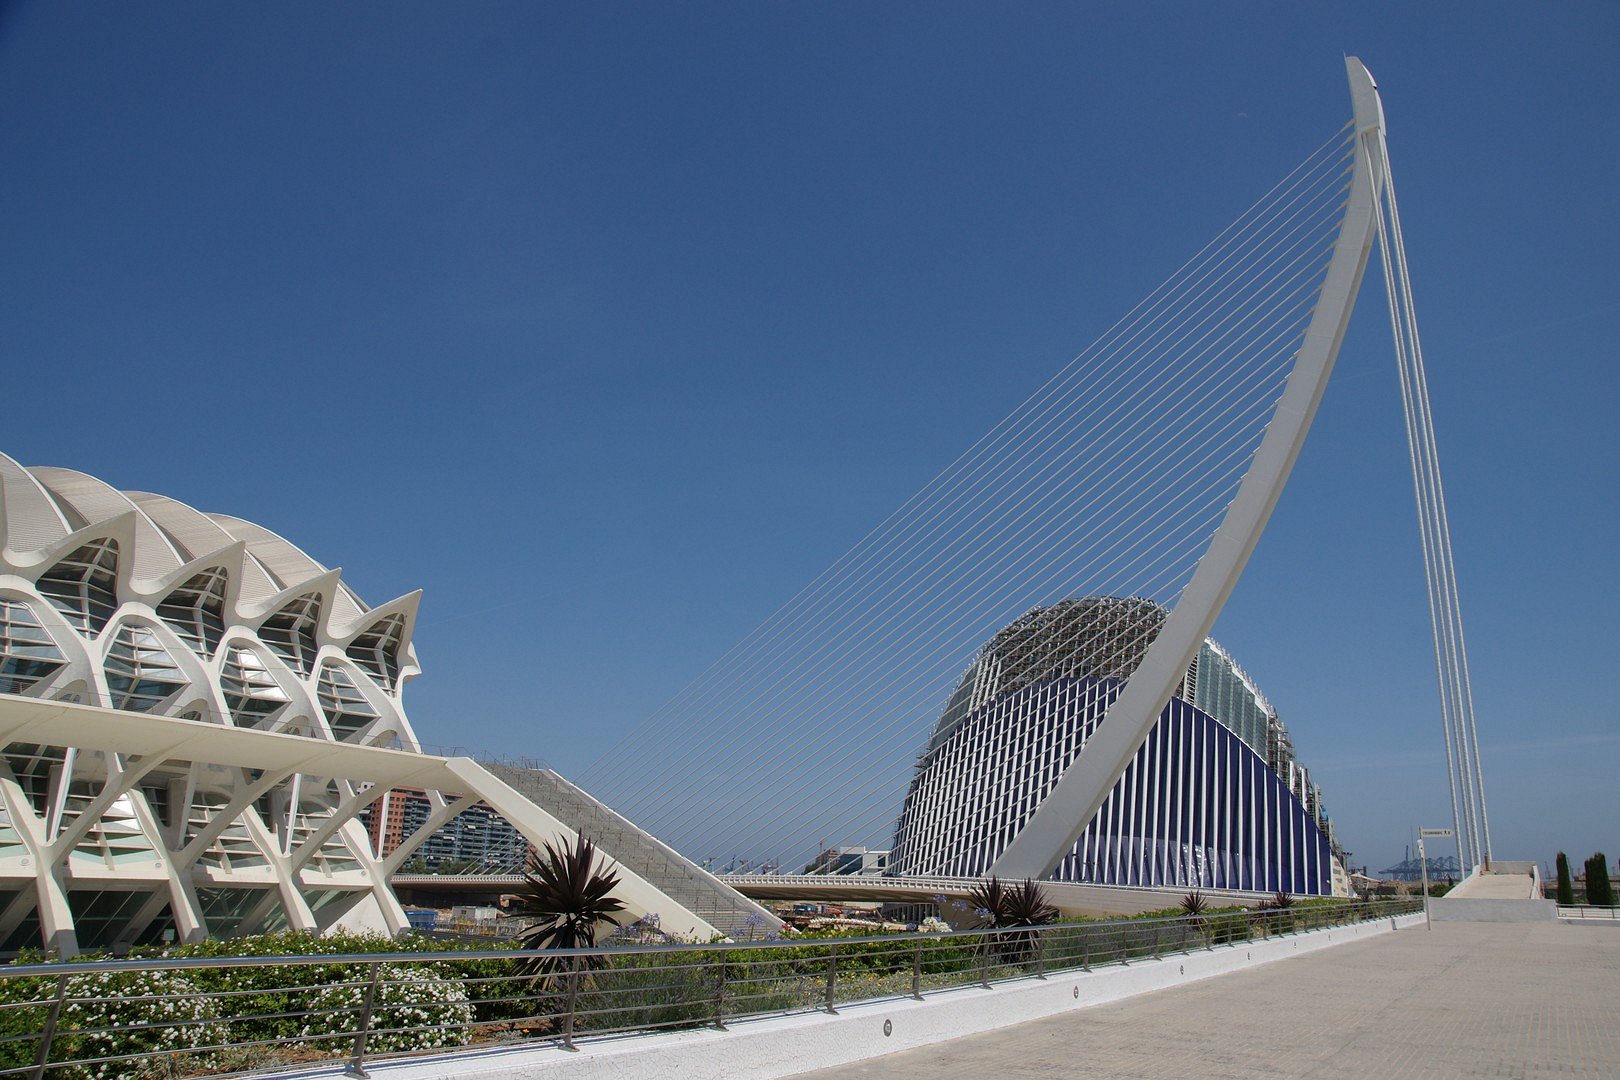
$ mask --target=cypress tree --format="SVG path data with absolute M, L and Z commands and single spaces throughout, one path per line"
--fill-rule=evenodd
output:
M 1609 876 L 1606 856 L 1600 851 L 1587 860 L 1585 865 L 1586 873 L 1585 890 L 1588 904 L 1595 906 L 1615 906 L 1614 892 Z
M 1573 883 L 1567 856 L 1562 850 L 1557 856 L 1557 874 L 1556 903 L 1561 906 L 1573 906 L 1575 902 Z

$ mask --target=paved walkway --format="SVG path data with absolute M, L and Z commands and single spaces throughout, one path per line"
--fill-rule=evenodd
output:
M 806 1075 L 821 1080 L 854 1076 L 909 1077 L 1101 1077 L 1620 1076 L 1620 927 L 1551 924 L 1437 923 L 1429 932 L 1419 927 L 1120 1002 Z

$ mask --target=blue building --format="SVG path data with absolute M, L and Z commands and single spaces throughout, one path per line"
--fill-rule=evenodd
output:
M 1151 731 L 1053 876 L 1057 880 L 1123 886 L 1230 889 L 1312 895 L 1348 894 L 1348 880 L 1318 788 L 1310 781 L 1274 708 L 1219 644 L 1207 640 Z M 891 874 L 970 876 L 985 874 L 1082 749 L 1165 621 L 1164 608 L 1140 598 L 1089 597 L 1033 610 L 998 633 L 978 654 L 947 701 L 909 787 L 890 859 Z

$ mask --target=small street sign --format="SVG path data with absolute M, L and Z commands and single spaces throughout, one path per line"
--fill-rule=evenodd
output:
M 1418 832 L 1419 837 L 1426 838 L 1448 838 L 1454 836 L 1454 830 L 1450 828 L 1420 828 Z

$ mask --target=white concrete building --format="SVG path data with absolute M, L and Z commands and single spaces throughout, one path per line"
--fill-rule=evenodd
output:
M 280 536 L 236 517 L 205 514 L 160 495 L 121 492 L 88 475 L 57 468 L 27 469 L 0 456 L 0 952 L 41 945 L 61 953 L 288 928 L 404 930 L 408 922 L 386 879 L 430 834 L 480 800 L 538 843 L 592 831 L 618 870 L 631 915 L 657 913 L 664 928 L 704 938 L 763 911 L 570 786 L 533 782 L 524 795 L 470 759 L 424 755 L 402 708 L 401 689 L 420 669 L 412 643 L 419 593 L 369 607 L 339 577 Z M 435 809 L 403 843 L 380 859 L 358 819 L 365 808 L 396 786 L 423 788 Z

